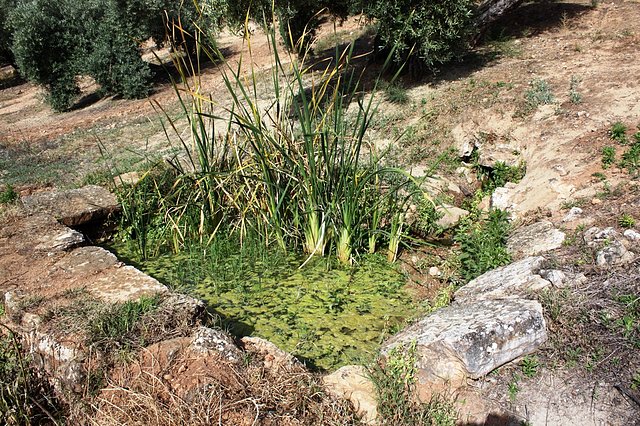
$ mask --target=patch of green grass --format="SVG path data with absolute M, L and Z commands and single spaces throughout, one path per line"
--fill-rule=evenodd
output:
M 628 129 L 624 123 L 620 122 L 614 123 L 609 131 L 609 135 L 611 139 L 618 142 L 622 144 L 627 144 L 627 139 L 626 132 Z
M 601 172 L 594 172 L 591 176 L 597 179 L 602 182 L 603 180 L 604 182 L 607 178 L 605 174 Z
M 399 104 L 407 104 L 410 100 L 407 89 L 397 82 L 392 82 L 394 83 L 389 84 L 384 87 L 384 93 L 386 100 L 392 103 Z
M 627 151 L 623 153 L 622 158 L 620 162 L 620 167 L 626 168 L 629 173 L 633 174 L 640 170 L 640 143 L 635 142 Z
M 381 424 L 399 426 L 454 426 L 457 421 L 457 411 L 452 402 L 441 396 L 435 396 L 427 403 L 419 402 L 415 397 L 416 367 L 416 347 L 415 342 L 406 348 L 398 347 L 392 349 L 387 357 L 385 365 L 375 364 L 370 370 L 370 377 L 374 384 L 377 393 L 379 419 Z
M 145 315 L 155 310 L 158 306 L 160 301 L 159 297 L 155 296 L 153 297 L 143 297 L 136 301 L 129 301 L 122 304 L 112 305 L 101 311 L 93 317 L 90 326 L 90 332 L 89 341 L 101 347 L 113 346 L 114 347 L 127 349 L 132 344 L 126 339 L 135 328 L 139 320 Z
M 1 192 L 0 190 L 0 204 L 8 204 L 13 202 L 18 199 L 19 195 L 11 184 L 7 184 Z
M 526 174 L 526 164 L 523 160 L 517 165 L 513 166 L 507 165 L 505 162 L 497 161 L 493 167 L 487 170 L 486 168 L 476 166 L 479 178 L 482 182 L 482 190 L 488 193 L 493 192 L 496 188 L 505 186 L 508 182 L 519 183 Z
M 616 157 L 616 152 L 615 147 L 611 146 L 606 146 L 602 148 L 602 157 L 601 161 L 603 169 L 608 169 L 609 167 L 615 163 Z

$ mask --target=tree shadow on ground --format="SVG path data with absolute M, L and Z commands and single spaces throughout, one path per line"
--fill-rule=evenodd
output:
M 520 426 L 528 423 L 522 418 L 514 415 L 508 414 L 502 414 L 490 413 L 484 421 L 478 422 L 462 422 L 457 425 L 464 426 Z
M 433 71 L 410 63 L 405 65 L 400 75 L 399 83 L 406 89 L 425 84 L 437 85 L 465 78 L 477 71 L 486 68 L 505 55 L 495 43 L 527 37 L 532 37 L 570 24 L 572 20 L 594 9 L 590 6 L 581 4 L 544 1 L 539 1 L 523 5 L 506 14 L 482 32 L 476 41 L 476 45 L 458 60 L 442 65 Z M 354 41 L 352 70 L 361 76 L 362 90 L 370 90 L 380 75 L 387 82 L 391 81 L 396 73 L 397 68 L 383 69 L 383 64 L 386 58 L 385 53 L 375 50 L 375 34 L 367 32 Z M 342 43 L 337 46 L 316 52 L 309 58 L 313 65 L 309 68 L 314 71 L 322 71 L 336 63 L 336 52 L 342 53 L 349 47 L 349 43 Z

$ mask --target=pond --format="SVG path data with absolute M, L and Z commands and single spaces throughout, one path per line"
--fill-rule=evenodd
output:
M 267 253 L 241 249 L 195 246 L 178 254 L 166 254 L 138 263 L 134 253 L 126 244 L 110 243 L 106 246 L 122 260 L 135 266 L 177 291 L 186 292 L 207 302 L 211 312 L 219 316 L 222 326 L 238 337 L 250 335 L 267 339 L 305 362 L 310 368 L 324 370 L 334 369 L 343 365 L 369 362 L 374 359 L 383 340 L 401 328 L 417 314 L 418 308 L 404 288 L 405 278 L 394 265 L 389 264 L 384 257 L 376 255 L 364 256 L 355 266 L 346 267 L 326 258 L 314 258 L 301 267 L 306 258 L 273 250 Z

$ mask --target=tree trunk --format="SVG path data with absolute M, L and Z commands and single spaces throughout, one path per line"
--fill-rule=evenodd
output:
M 475 23 L 479 33 L 483 33 L 488 26 L 504 14 L 519 5 L 524 0 L 485 0 L 477 7 L 477 15 L 475 21 Z

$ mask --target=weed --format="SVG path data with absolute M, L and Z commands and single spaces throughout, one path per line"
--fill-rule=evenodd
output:
M 611 146 L 606 146 L 602 148 L 602 158 L 601 162 L 604 169 L 608 168 L 615 163 L 616 154 L 615 147 Z
M 19 196 L 12 185 L 8 184 L 6 184 L 4 189 L 0 192 L 0 204 L 8 204 L 13 202 L 18 199 Z
M 630 215 L 625 213 L 626 214 L 622 214 L 618 220 L 618 225 L 624 228 L 630 228 L 634 227 L 636 222 L 634 218 Z
M 622 144 L 627 144 L 627 139 L 626 132 L 628 128 L 624 123 L 620 122 L 614 123 L 609 131 L 609 135 L 611 139 L 618 142 Z
M 594 172 L 591 176 L 597 179 L 602 182 L 603 181 L 604 181 L 607 179 L 603 172 Z
M 525 356 L 520 363 L 520 366 L 523 374 L 528 378 L 533 378 L 537 374 L 540 364 L 538 358 L 534 356 Z
M 554 97 L 551 91 L 551 89 L 547 81 L 542 79 L 534 79 L 530 84 L 530 89 L 525 92 L 525 97 L 527 108 L 530 111 L 536 108 L 541 105 L 545 105 L 550 104 L 554 102 Z
M 14 333 L 4 326 L 0 325 L 4 329 L 0 331 L 0 423 L 9 425 L 62 424 L 63 411 L 59 402 L 55 397 L 53 390 L 47 381 L 35 370 L 29 367 L 29 360 L 24 357 L 21 345 Z
M 454 405 L 443 396 L 435 396 L 427 403 L 417 402 L 414 396 L 416 376 L 415 364 L 416 360 L 416 343 L 412 342 L 408 347 L 397 347 L 392 349 L 388 356 L 384 367 L 377 362 L 370 370 L 370 376 L 376 389 L 379 409 L 378 413 L 381 424 L 399 426 L 452 426 L 456 424 L 457 414 Z
M 631 145 L 628 151 L 624 152 L 621 159 L 620 163 L 620 167 L 626 168 L 628 172 L 632 174 L 637 172 L 640 168 L 640 143 L 636 142 Z
M 384 88 L 385 98 L 390 102 L 397 104 L 406 104 L 409 102 L 410 98 L 408 94 L 407 89 L 397 82 L 387 85 Z
M 520 390 L 519 385 L 520 376 L 516 374 L 514 374 L 512 378 L 512 381 L 508 384 L 508 388 L 507 389 L 509 401 L 513 403 L 516 401 L 517 395 L 518 394 Z
M 477 221 L 470 219 L 463 221 L 454 239 L 460 246 L 460 252 L 459 256 L 461 264 L 460 272 L 463 278 L 470 280 L 494 268 L 507 264 L 511 258 L 506 248 L 506 242 L 509 229 L 508 213 L 496 209 L 489 212 L 486 218 Z
M 640 371 L 636 371 L 633 376 L 631 382 L 630 386 L 632 390 L 640 390 Z
M 581 81 L 581 79 L 580 78 L 576 76 L 572 76 L 571 79 L 569 91 L 569 98 L 572 104 L 579 104 L 583 101 L 582 96 L 578 91 L 578 86 Z
M 497 161 L 493 167 L 488 170 L 485 168 L 476 166 L 480 180 L 482 181 L 482 189 L 486 192 L 493 192 L 496 188 L 505 186 L 509 182 L 518 183 L 526 175 L 526 164 L 523 160 L 517 165 L 513 166 L 507 165 L 505 162 Z
M 135 342 L 131 342 L 128 338 L 137 325 L 138 321 L 146 314 L 155 310 L 160 302 L 158 296 L 152 297 L 143 297 L 136 301 L 130 301 L 120 304 L 110 306 L 102 311 L 92 319 L 89 341 L 103 348 L 109 347 L 128 350 Z M 142 344 L 145 342 L 136 342 Z

